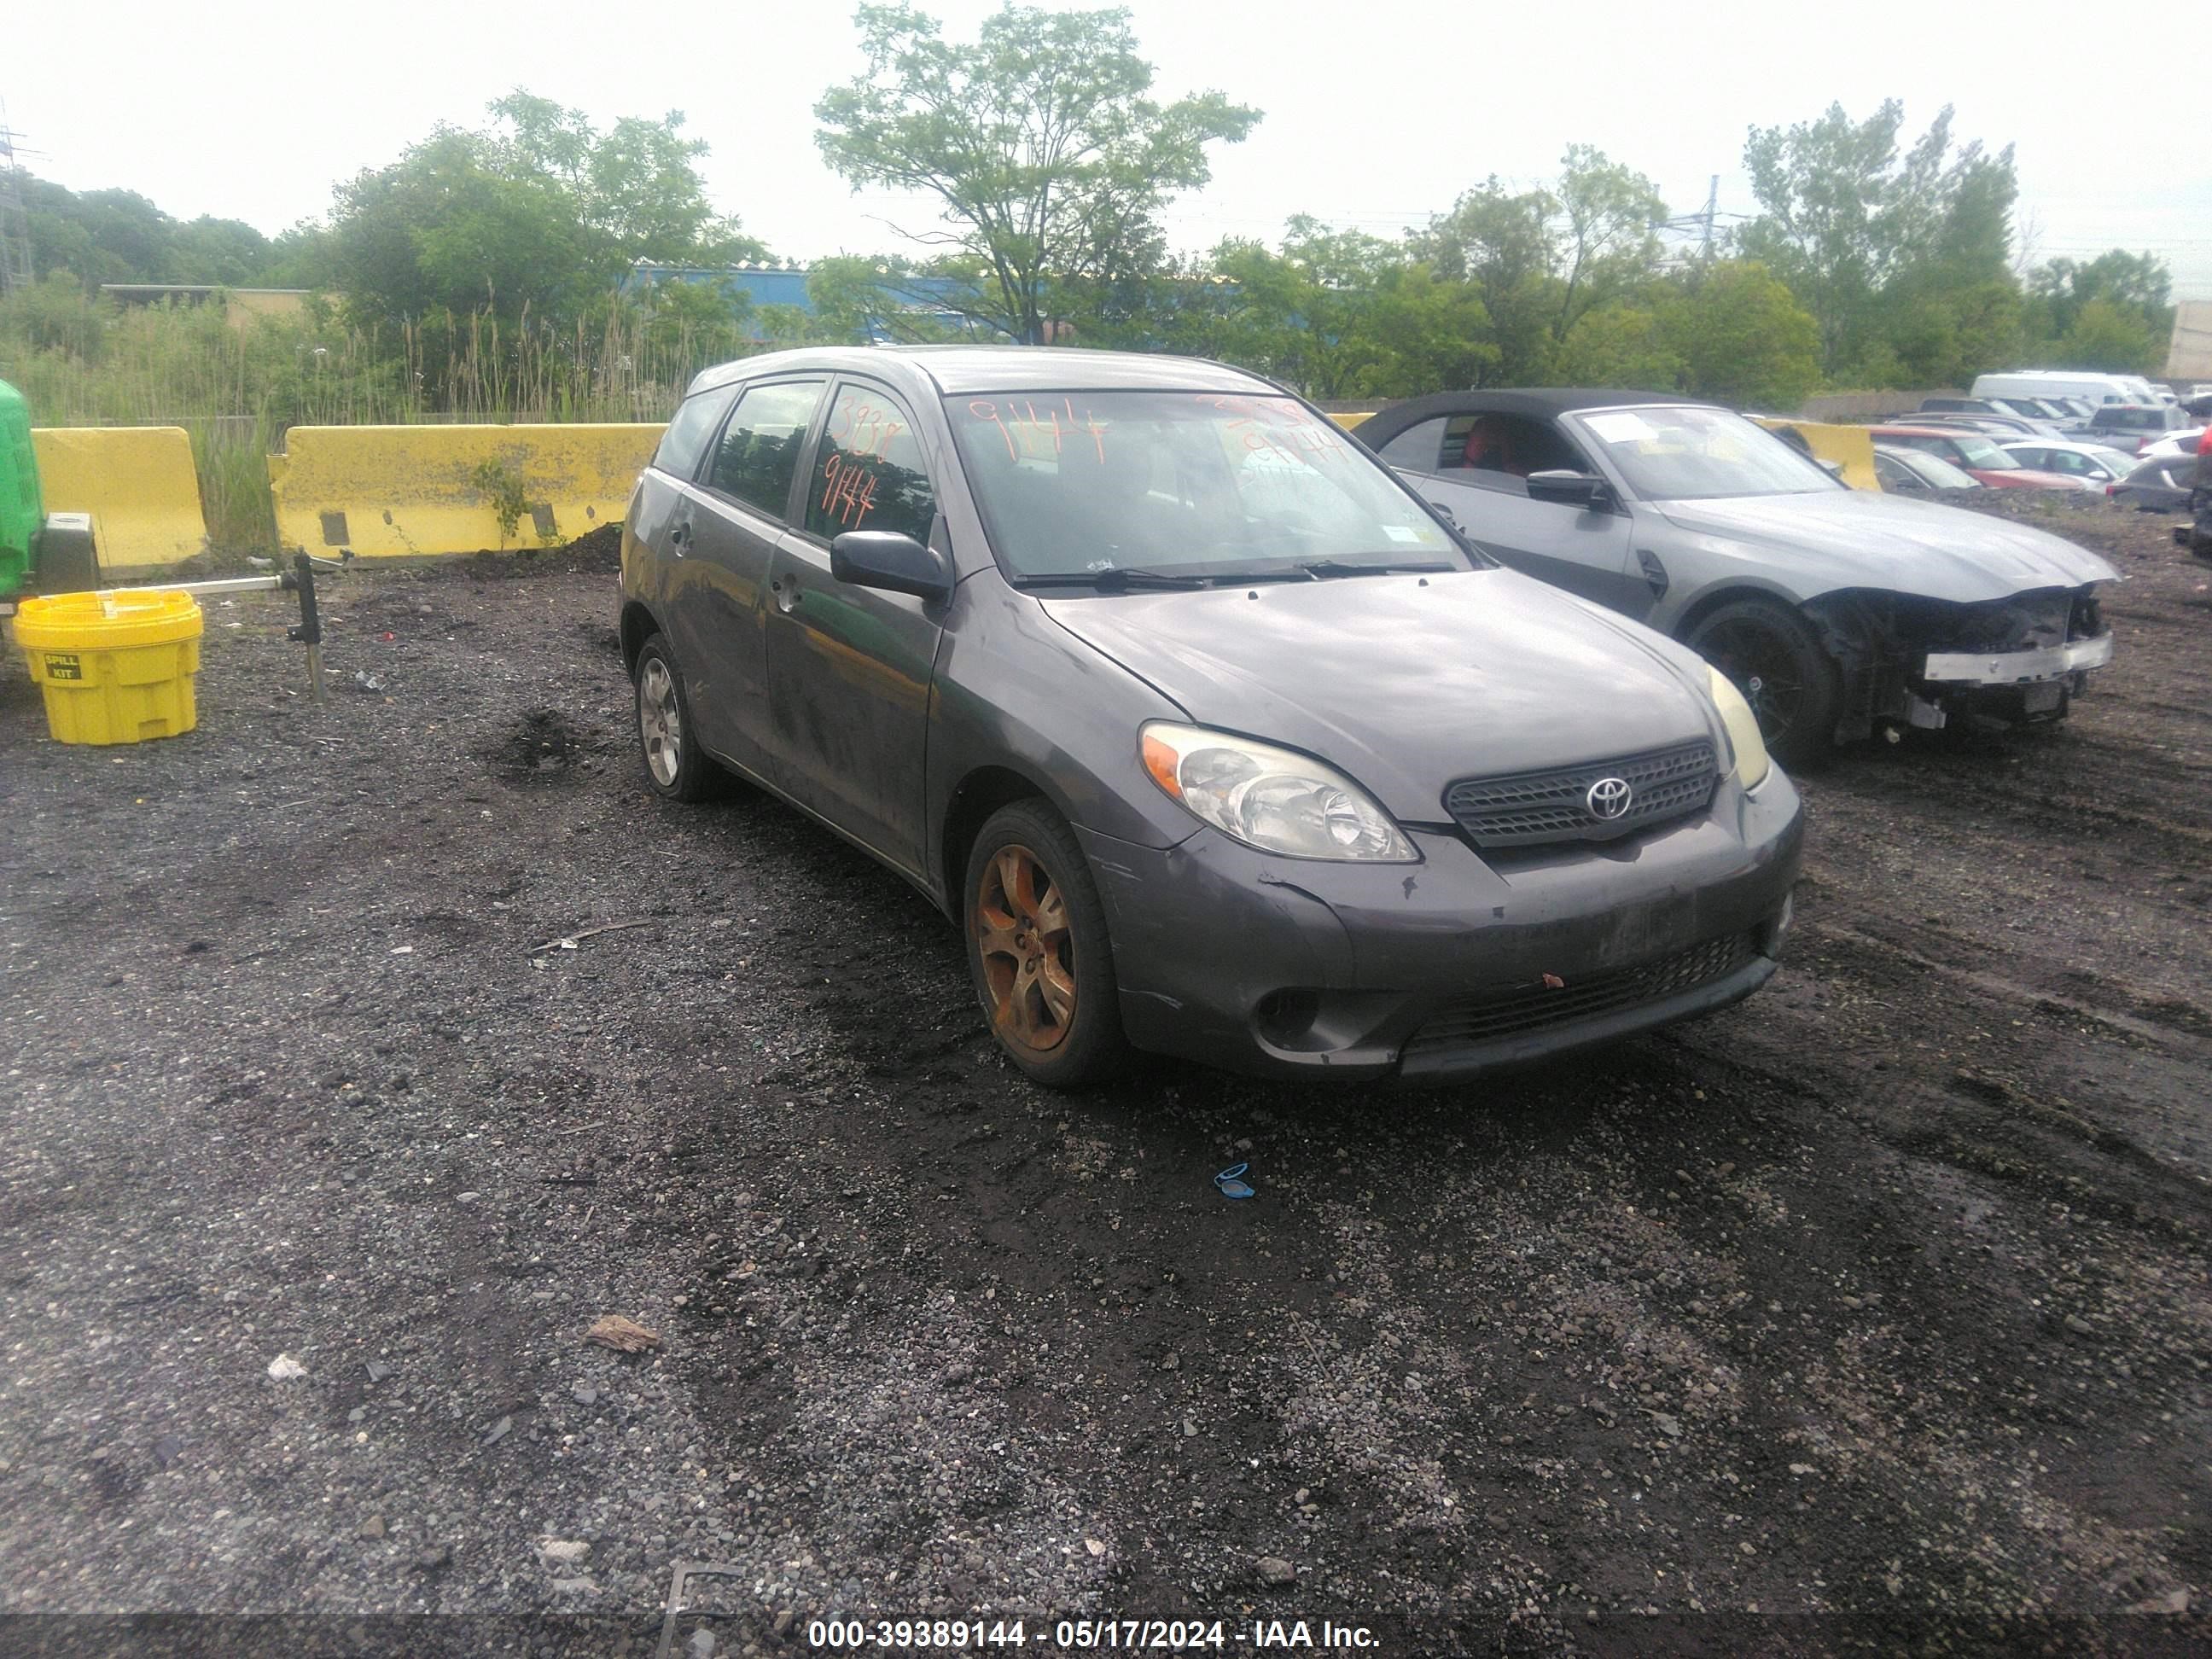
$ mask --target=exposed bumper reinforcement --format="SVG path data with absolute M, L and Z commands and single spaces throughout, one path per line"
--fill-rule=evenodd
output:
M 2052 647 L 1999 653 L 1930 653 L 1926 658 L 1922 678 L 1931 683 L 1983 685 L 2013 685 L 2057 679 L 2071 673 L 2100 668 L 2110 663 L 2113 651 L 2112 635 L 2108 632 L 2096 637 Z

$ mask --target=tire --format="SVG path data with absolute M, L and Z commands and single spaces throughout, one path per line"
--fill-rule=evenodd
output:
M 1787 767 L 1802 768 L 1818 763 L 1831 753 L 1842 697 L 1838 669 L 1809 625 L 1796 613 L 1767 599 L 1743 599 L 1725 603 L 1705 616 L 1685 635 L 1684 642 L 1736 684 L 1758 717 L 1762 737 L 1771 754 Z
M 720 769 L 698 746 L 682 678 L 665 635 L 656 632 L 641 647 L 633 671 L 635 716 L 647 781 L 658 795 L 681 802 L 696 802 L 710 798 L 723 780 Z
M 1088 864 L 1066 823 L 1047 804 L 1031 799 L 1003 807 L 985 823 L 969 853 L 962 892 L 962 924 L 972 981 L 994 1037 L 1009 1059 L 1035 1081 L 1051 1089 L 1073 1090 L 1106 1081 L 1123 1069 L 1127 1058 L 1106 918 Z

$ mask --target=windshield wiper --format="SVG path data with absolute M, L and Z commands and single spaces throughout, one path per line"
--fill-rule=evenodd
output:
M 1316 579 L 1387 574 L 1450 572 L 1459 568 L 1448 562 L 1433 561 L 1379 561 L 1352 562 L 1330 558 L 1300 562 L 1298 568 Z
M 1020 588 L 1086 586 L 1109 592 L 1136 589 L 1190 590 L 1209 586 L 1210 579 L 1194 575 L 1182 575 L 1144 568 L 1113 568 L 1097 571 L 1049 573 L 1017 575 L 1009 580 Z

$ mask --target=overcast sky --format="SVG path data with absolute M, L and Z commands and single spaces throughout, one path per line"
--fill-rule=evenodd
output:
M 1491 173 L 1532 185 L 1552 174 L 1567 143 L 1588 142 L 1654 177 L 1678 213 L 1696 211 L 1717 172 L 1723 213 L 1753 210 L 1741 160 L 1747 127 L 1809 119 L 1835 100 L 1857 118 L 1896 95 L 1916 135 L 1946 102 L 1956 106 L 1955 135 L 2016 145 L 2022 196 L 2017 228 L 2035 258 L 2146 247 L 2170 261 L 2179 298 L 2212 298 L 2212 151 L 2199 102 L 2176 101 L 2174 70 L 2201 64 L 2208 36 L 2179 13 L 2018 0 L 2006 6 L 1762 3 L 1502 5 L 1496 0 L 1131 1 L 1138 37 L 1165 97 L 1212 86 L 1267 112 L 1250 140 L 1218 151 L 1211 187 L 1177 204 L 1169 220 L 1176 246 L 1204 249 L 1228 233 L 1272 239 L 1294 212 L 1387 234 L 1420 222 Z M 271 233 L 327 209 L 333 181 L 390 160 L 441 120 L 476 125 L 488 101 L 518 85 L 608 120 L 681 108 L 713 150 L 704 167 L 716 204 L 784 258 L 890 249 L 921 214 L 876 191 L 855 196 L 818 162 L 810 109 L 823 88 L 859 70 L 847 3 L 662 0 L 653 5 L 286 3 L 34 4 L 9 8 L 0 93 L 31 171 L 76 189 L 125 185 L 179 216 L 237 216 Z M 951 32 L 968 34 L 990 3 L 935 0 Z M 2172 54 L 2146 56 L 2164 33 Z

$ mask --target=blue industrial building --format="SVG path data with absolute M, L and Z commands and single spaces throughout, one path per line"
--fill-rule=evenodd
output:
M 754 339 L 767 338 L 760 314 L 768 307 L 790 307 L 811 315 L 815 310 L 807 288 L 811 268 L 802 266 L 692 266 L 638 261 L 625 276 L 620 288 L 624 294 L 638 295 L 666 283 L 708 283 L 747 295 L 752 302 L 748 327 Z M 922 313 L 945 326 L 984 339 L 1006 339 L 1005 333 L 973 319 L 952 305 L 973 293 L 960 279 L 924 276 L 891 276 L 887 272 L 883 291 L 884 313 Z M 869 331 L 872 343 L 884 343 L 892 337 L 872 317 Z

